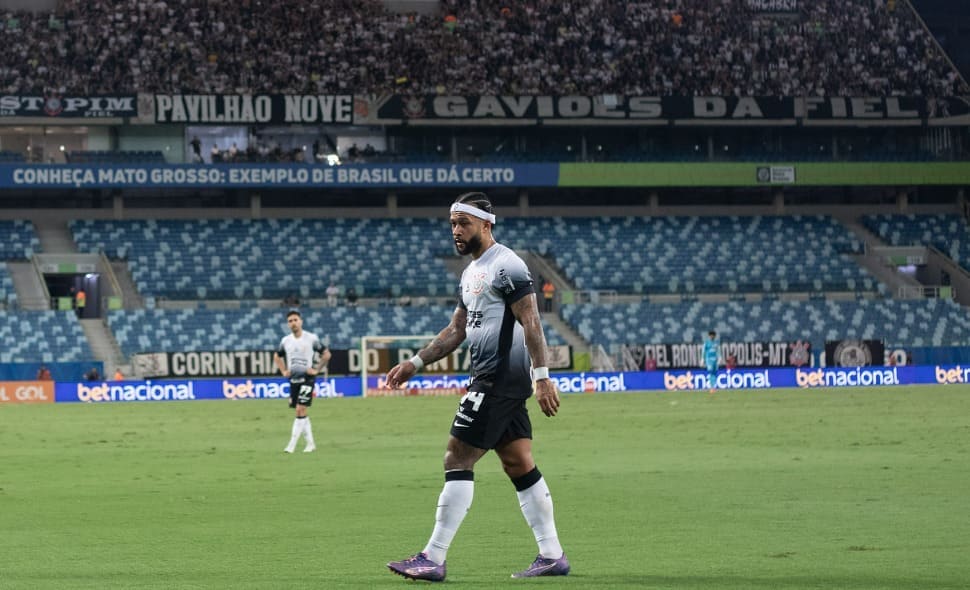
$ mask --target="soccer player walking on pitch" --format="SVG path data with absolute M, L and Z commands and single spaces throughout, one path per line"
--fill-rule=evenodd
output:
M 525 263 L 512 250 L 496 242 L 491 232 L 496 221 L 489 198 L 481 192 L 462 194 L 450 208 L 450 220 L 455 247 L 459 254 L 473 257 L 461 276 L 459 302 L 449 325 L 415 356 L 393 367 L 387 374 L 386 387 L 399 388 L 426 365 L 447 356 L 468 338 L 471 351 L 471 381 L 453 419 L 444 460 L 445 483 L 438 500 L 434 529 L 423 551 L 407 559 L 388 563 L 390 571 L 415 580 L 444 581 L 446 574 L 446 553 L 473 500 L 473 465 L 493 448 L 516 490 L 521 509 L 539 545 L 539 554 L 529 568 L 511 575 L 515 578 L 569 574 L 570 566 L 558 539 L 550 491 L 534 462 L 531 449 L 532 430 L 526 404 L 534 386 L 539 407 L 546 416 L 556 416 L 560 403 L 559 395 L 546 367 L 546 344 L 540 320 L 532 278 Z
M 329 349 L 323 345 L 315 334 L 303 330 L 301 313 L 297 310 L 292 308 L 287 314 L 287 323 L 292 333 L 282 338 L 278 349 L 274 356 L 274 362 L 284 377 L 290 378 L 290 407 L 295 409 L 296 415 L 292 428 L 290 441 L 284 449 L 285 453 L 293 453 L 302 433 L 306 441 L 305 453 L 313 452 L 316 448 L 307 411 L 312 404 L 315 376 L 325 367 L 331 356 Z M 314 364 L 314 359 L 319 353 L 318 362 Z

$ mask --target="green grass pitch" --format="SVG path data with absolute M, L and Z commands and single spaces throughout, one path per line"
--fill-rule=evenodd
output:
M 478 463 L 474 504 L 451 548 L 447 585 L 473 588 L 556 587 L 774 590 L 817 589 L 966 589 L 970 583 L 970 387 L 930 386 L 837 390 L 567 395 L 558 418 L 543 418 L 532 400 L 536 459 L 552 490 L 560 536 L 574 569 L 569 577 L 512 581 L 509 574 L 528 565 L 536 554 L 535 542 L 519 510 L 514 492 L 492 453 Z M 0 406 L 0 589 L 256 589 L 403 588 L 414 584 L 389 573 L 384 563 L 420 551 L 431 531 L 437 497 L 443 482 L 441 460 L 456 399 L 449 398 L 319 399 L 310 410 L 319 451 L 284 455 L 293 415 L 283 401 L 209 401 L 136 404 Z

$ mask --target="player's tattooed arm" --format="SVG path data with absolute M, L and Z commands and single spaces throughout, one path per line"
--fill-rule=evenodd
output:
M 523 328 L 526 344 L 534 367 L 546 366 L 546 342 L 539 315 L 535 294 L 529 294 L 511 304 L 511 310 Z
M 510 305 L 515 316 L 523 327 L 526 344 L 534 367 L 547 367 L 546 343 L 539 315 L 535 294 L 528 294 Z M 541 378 L 535 381 L 535 397 L 540 408 L 545 415 L 551 417 L 557 415 L 560 404 L 560 399 L 555 382 L 548 378 Z
M 437 335 L 430 344 L 423 348 L 417 355 L 420 360 L 417 364 L 424 365 L 437 361 L 451 353 L 465 340 L 466 332 L 467 311 L 459 306 L 455 311 L 450 324 Z M 413 361 L 407 360 L 394 366 L 387 374 L 384 387 L 393 389 L 403 386 L 403 384 L 421 369 Z
M 443 358 L 455 350 L 466 338 L 467 311 L 461 307 L 457 307 L 448 326 L 441 331 L 429 344 L 418 353 L 422 361 L 426 364 L 432 363 Z

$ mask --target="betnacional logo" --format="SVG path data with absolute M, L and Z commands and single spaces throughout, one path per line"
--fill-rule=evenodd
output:
M 625 377 L 624 373 L 597 375 L 588 375 L 584 373 L 572 376 L 551 376 L 559 391 L 565 393 L 622 392 L 628 389 L 625 382 Z
M 248 380 L 238 381 L 222 380 L 222 395 L 227 399 L 277 399 L 289 397 L 290 393 L 290 386 L 289 381 L 279 381 L 275 380 L 259 381 Z M 315 397 L 342 397 L 341 393 L 337 391 L 336 379 L 317 380 L 314 386 Z
M 760 389 L 772 387 L 767 369 L 762 371 L 750 371 L 738 372 L 726 371 L 718 374 L 715 381 L 716 389 Z M 680 391 L 703 390 L 709 388 L 708 376 L 706 372 L 699 372 L 689 371 L 679 375 L 665 371 L 663 376 L 665 389 L 669 391 Z
M 112 383 L 103 382 L 91 385 L 81 383 L 77 384 L 76 394 L 79 401 L 84 402 L 120 402 L 143 401 L 173 401 L 192 400 L 196 399 L 193 382 L 156 383 L 149 380 L 142 382 Z
M 807 370 L 795 369 L 796 384 L 800 387 L 806 388 L 823 387 L 839 387 L 893 385 L 901 384 L 897 368 L 856 367 L 843 369 L 837 368 Z
M 950 369 L 945 369 L 939 366 L 935 366 L 935 374 L 936 382 L 940 384 L 959 384 L 970 383 L 970 367 L 965 368 L 958 365 Z
M 411 389 L 466 389 L 471 381 L 469 377 L 452 377 L 445 375 L 438 377 L 418 377 L 410 379 L 406 384 L 406 388 Z M 382 378 L 378 378 L 377 388 L 382 388 L 386 386 L 386 381 Z
M 289 396 L 289 382 L 255 382 L 248 380 L 241 382 L 234 382 L 222 380 L 222 392 L 224 397 L 228 399 L 243 399 L 284 398 Z

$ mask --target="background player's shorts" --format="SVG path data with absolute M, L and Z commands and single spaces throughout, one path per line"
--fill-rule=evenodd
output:
M 315 381 L 314 376 L 308 375 L 290 376 L 290 398 L 289 407 L 294 408 L 299 404 L 308 407 L 312 405 L 313 399 L 313 390 Z
M 710 373 L 716 373 L 718 370 L 718 363 L 715 359 L 715 361 L 710 361 L 706 362 L 706 368 L 709 374 Z
M 450 433 L 461 441 L 481 449 L 493 449 L 503 443 L 520 438 L 532 438 L 531 422 L 526 407 L 526 399 L 504 397 L 494 393 L 491 382 L 473 382 L 465 396 L 461 398 L 458 410 L 454 416 Z

